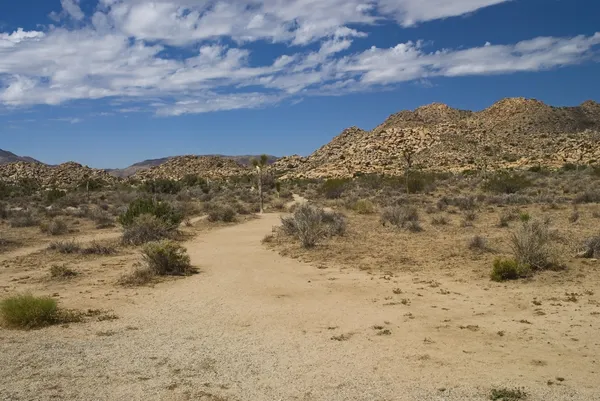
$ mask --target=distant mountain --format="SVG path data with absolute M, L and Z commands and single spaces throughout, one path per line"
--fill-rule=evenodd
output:
M 405 110 L 392 115 L 384 122 L 371 131 L 366 131 L 356 127 L 349 128 L 307 157 L 292 156 L 279 159 L 272 168 L 285 174 L 283 178 L 294 178 L 351 177 L 359 173 L 373 174 L 402 175 L 407 165 L 406 155 L 410 155 L 412 165 L 419 168 L 442 171 L 463 171 L 469 169 L 496 169 L 533 166 L 559 167 L 566 163 L 587 164 L 597 163 L 600 158 L 600 104 L 594 101 L 587 101 L 576 107 L 554 107 L 534 99 L 508 98 L 499 101 L 486 109 L 479 111 L 458 110 L 437 102 L 411 111 Z
M 123 169 L 112 169 L 107 171 L 114 176 L 124 178 L 132 176 L 139 172 L 155 167 L 159 166 L 174 158 L 183 157 L 181 156 L 172 156 L 158 159 L 150 159 L 139 162 Z M 259 156 L 252 155 L 230 156 L 222 155 L 201 155 L 208 157 L 219 157 L 232 160 L 244 166 L 250 165 L 253 158 L 259 157 Z M 270 164 L 278 160 L 279 157 L 268 155 L 268 163 Z
M 42 163 L 30 157 L 24 156 L 19 156 L 11 152 L 0 149 L 0 164 L 4 164 L 22 161 L 24 162 L 37 163 Z

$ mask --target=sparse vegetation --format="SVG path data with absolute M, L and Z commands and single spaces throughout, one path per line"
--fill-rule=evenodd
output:
M 81 245 L 74 240 L 69 240 L 65 241 L 55 241 L 50 243 L 48 249 L 56 251 L 60 253 L 66 254 L 70 254 L 79 253 L 81 250 Z
M 469 241 L 468 245 L 469 249 L 479 251 L 485 251 L 489 249 L 488 246 L 487 241 L 484 237 L 477 235 L 472 237 Z
M 498 389 L 492 389 L 491 391 L 490 400 L 495 401 L 514 401 L 523 400 L 527 398 L 527 394 L 524 390 L 517 388 L 513 389 L 503 388 Z
M 220 206 L 222 205 L 216 205 L 211 208 L 208 213 L 208 221 L 213 222 L 224 222 L 228 223 L 235 222 L 237 213 L 234 208 L 228 205 Z
M 183 220 L 183 215 L 167 202 L 157 200 L 153 198 L 140 198 L 131 202 L 128 207 L 126 212 L 120 215 L 118 219 L 119 223 L 126 227 L 135 224 L 137 218 L 142 215 L 151 215 L 165 222 L 166 225 L 173 227 L 177 227 Z
M 50 277 L 53 279 L 69 279 L 74 277 L 78 275 L 78 273 L 65 265 L 53 265 L 50 269 Z
M 365 199 L 361 199 L 357 201 L 352 205 L 352 208 L 356 213 L 361 214 L 373 214 L 375 211 L 375 205 L 369 200 Z
M 29 211 L 21 211 L 16 213 L 9 219 L 9 223 L 12 228 L 33 227 L 37 226 L 40 224 L 38 219 Z
M 585 240 L 582 251 L 580 256 L 586 258 L 600 258 L 600 234 L 589 238 Z
M 521 174 L 506 172 L 499 172 L 488 178 L 488 180 L 484 183 L 483 188 L 488 191 L 497 193 L 512 194 L 520 191 L 532 185 L 531 181 Z

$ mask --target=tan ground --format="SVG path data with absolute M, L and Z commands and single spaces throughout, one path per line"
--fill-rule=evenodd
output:
M 261 246 L 260 241 L 279 221 L 279 215 L 269 213 L 256 220 L 203 233 L 186 244 L 193 263 L 202 273 L 183 279 L 171 280 L 149 287 L 130 289 L 114 286 L 114 280 L 136 259 L 135 253 L 88 259 L 77 257 L 71 262 L 85 273 L 72 281 L 49 283 L 35 267 L 36 255 L 30 256 L 31 272 L 19 273 L 11 255 L 0 255 L 0 281 L 5 293 L 26 289 L 39 293 L 57 294 L 65 307 L 109 309 L 120 318 L 26 332 L 0 330 L 0 400 L 253 400 L 489 400 L 490 388 L 525 387 L 531 400 L 600 400 L 600 312 L 597 262 L 588 262 L 589 274 L 557 285 L 546 285 L 543 281 L 495 284 L 483 279 L 473 281 L 429 269 L 383 273 L 312 265 L 284 257 Z M 577 302 L 566 301 L 570 292 L 577 292 Z M 21 274 L 31 277 L 13 282 L 8 279 Z

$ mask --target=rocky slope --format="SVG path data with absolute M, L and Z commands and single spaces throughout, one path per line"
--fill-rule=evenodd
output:
M 35 163 L 42 163 L 30 157 L 24 156 L 19 156 L 11 152 L 0 149 L 0 165 L 3 164 L 18 162 L 19 161 Z
M 492 169 L 538 165 L 557 167 L 567 163 L 591 163 L 600 160 L 600 104 L 593 101 L 587 101 L 577 107 L 552 107 L 533 99 L 511 98 L 501 100 L 485 110 L 476 112 L 459 110 L 438 103 L 421 107 L 413 111 L 402 111 L 391 116 L 383 123 L 370 132 L 354 127 L 348 128 L 330 142 L 306 158 L 296 157 L 281 158 L 272 167 L 283 174 L 283 178 L 350 177 L 357 173 L 372 173 L 398 175 L 403 173 L 408 159 L 413 166 L 427 169 L 457 171 L 482 168 Z
M 136 163 L 126 168 L 109 170 L 110 173 L 115 176 L 124 178 L 132 176 L 138 172 L 158 166 L 175 157 L 164 157 L 166 158 L 155 159 L 151 159 Z M 205 155 L 209 156 L 221 157 L 226 159 L 230 159 L 242 165 L 248 166 L 251 164 L 251 160 L 260 156 L 248 155 L 235 156 L 215 155 Z M 268 155 L 268 159 L 269 165 L 279 159 L 275 156 Z
M 89 180 L 93 180 L 101 182 L 106 185 L 112 185 L 118 182 L 117 178 L 110 175 L 107 171 L 103 170 L 95 169 L 72 162 L 65 163 L 55 166 L 51 166 L 39 163 L 35 163 L 19 161 L 17 162 L 0 165 L 0 181 L 16 184 L 23 180 L 33 180 L 37 182 L 44 188 L 48 188 L 67 189 L 79 186 Z
M 169 179 L 178 180 L 189 174 L 198 175 L 204 178 L 218 179 L 247 174 L 252 171 L 249 167 L 241 164 L 232 159 L 218 156 L 180 156 L 170 158 L 162 164 L 136 172 L 131 178 L 143 180 L 152 179 Z

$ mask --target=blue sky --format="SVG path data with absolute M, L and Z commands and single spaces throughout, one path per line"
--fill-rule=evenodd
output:
M 308 154 L 351 125 L 370 130 L 394 112 L 442 101 L 454 107 L 479 110 L 504 97 L 520 96 L 537 98 L 553 105 L 576 105 L 587 99 L 600 100 L 600 3 L 596 0 L 158 0 L 24 0 L 0 2 L 0 148 L 55 164 L 70 160 L 100 168 L 123 167 L 143 159 L 182 154 Z

